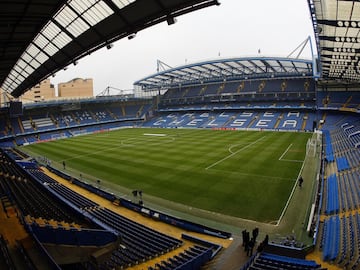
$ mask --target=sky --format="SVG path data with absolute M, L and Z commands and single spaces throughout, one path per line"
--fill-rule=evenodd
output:
M 103 48 L 81 59 L 76 66 L 69 66 L 67 70 L 58 72 L 55 77 L 50 77 L 51 83 L 56 85 L 61 82 L 66 82 L 74 78 L 94 78 L 94 95 L 98 95 L 109 86 L 115 88 L 123 90 L 133 89 L 133 82 L 157 72 L 157 59 L 172 67 L 214 59 L 237 57 L 264 56 L 286 57 L 306 39 L 311 36 L 313 40 L 313 29 L 307 0 L 219 0 L 221 6 L 213 6 L 178 17 L 176 23 L 170 26 L 164 22 L 137 33 L 136 37 L 130 40 L 125 38 L 114 43 L 112 49 Z M 301 58 L 312 59 L 311 51 L 309 45 L 302 54 Z

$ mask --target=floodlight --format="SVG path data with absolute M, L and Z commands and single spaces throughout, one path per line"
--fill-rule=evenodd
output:
M 176 18 L 175 18 L 171 16 L 169 16 L 168 18 L 167 16 L 167 21 L 168 25 L 171 25 L 176 23 L 177 22 Z
M 130 40 L 136 37 L 136 33 L 133 33 L 129 35 L 128 38 Z

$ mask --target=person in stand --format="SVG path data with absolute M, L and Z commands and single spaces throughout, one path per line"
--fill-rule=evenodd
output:
M 252 256 L 253 252 L 253 249 L 255 245 L 255 241 L 254 238 L 251 238 L 248 244 L 247 256 Z
M 245 246 L 246 230 L 245 228 L 242 232 L 242 246 Z
M 250 233 L 245 230 L 244 244 L 244 248 L 245 252 L 248 252 L 249 248 L 250 237 Z
M 269 240 L 269 236 L 267 235 L 266 235 L 263 241 L 264 247 L 268 245 Z
M 261 252 L 265 249 L 268 244 L 269 240 L 269 236 L 267 234 L 264 239 L 259 245 L 257 249 L 257 252 Z
M 252 236 L 254 240 L 255 243 L 256 241 L 256 239 L 259 233 L 259 229 L 257 228 L 258 227 L 254 228 L 252 232 Z
M 262 242 L 258 245 L 257 250 L 257 252 L 262 252 L 264 249 L 264 242 Z

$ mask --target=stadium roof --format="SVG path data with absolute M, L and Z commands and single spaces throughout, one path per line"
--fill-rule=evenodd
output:
M 360 68 L 359 64 L 360 58 L 360 1 L 340 0 L 308 0 L 312 17 L 321 66 L 322 80 L 329 82 L 354 83 L 360 83 Z
M 134 85 L 140 87 L 144 90 L 151 89 L 178 87 L 182 85 L 194 83 L 194 84 L 205 83 L 210 81 L 239 80 L 280 77 L 301 76 L 313 76 L 313 64 L 312 60 L 297 59 L 289 58 L 261 57 L 247 57 L 243 58 L 238 58 L 220 59 L 196 63 L 168 69 L 149 76 L 135 82 Z
M 17 98 L 37 83 L 71 64 L 76 64 L 79 59 L 102 47 L 112 47 L 111 43 L 124 37 L 132 38 L 136 32 L 161 22 L 166 21 L 170 24 L 174 23 L 176 17 L 202 8 L 217 4 L 217 0 L 15 0 L 0 1 L 0 87 Z

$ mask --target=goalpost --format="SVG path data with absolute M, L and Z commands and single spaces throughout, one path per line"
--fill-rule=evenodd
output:
M 308 139 L 306 146 L 306 155 L 310 156 L 311 157 L 315 157 L 318 145 L 321 145 L 321 132 L 319 131 L 315 131 L 310 139 Z

